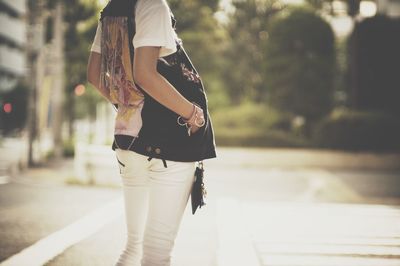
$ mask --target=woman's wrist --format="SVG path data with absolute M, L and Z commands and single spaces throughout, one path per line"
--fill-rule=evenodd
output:
M 194 125 L 198 126 L 199 127 L 203 126 L 205 122 L 204 117 L 204 113 L 201 107 L 195 103 L 193 101 L 192 106 L 193 104 L 193 110 L 192 115 L 188 118 L 187 119 L 183 118 L 183 121 L 191 126 Z
M 190 116 L 191 117 L 185 118 L 181 116 L 178 117 L 177 122 L 180 125 L 185 125 L 189 128 L 193 126 L 194 125 L 198 127 L 201 127 L 205 125 L 204 113 L 202 109 L 199 105 L 194 102 L 192 102 L 192 112 Z M 180 123 L 180 118 L 183 121 L 181 122 Z
M 188 120 L 192 117 L 195 111 L 195 105 L 192 103 L 190 103 L 190 110 L 187 114 L 189 115 L 183 115 L 181 116 L 183 120 L 187 121 Z

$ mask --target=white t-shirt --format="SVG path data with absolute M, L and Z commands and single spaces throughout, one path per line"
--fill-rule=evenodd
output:
M 172 26 L 170 8 L 165 0 L 138 0 L 136 5 L 135 14 L 136 32 L 132 41 L 135 48 L 146 46 L 154 46 L 161 47 L 160 52 L 160 57 L 174 53 L 176 50 L 176 41 L 178 38 L 176 33 Z M 101 53 L 101 22 L 99 21 L 96 32 L 93 44 L 92 43 L 91 51 Z

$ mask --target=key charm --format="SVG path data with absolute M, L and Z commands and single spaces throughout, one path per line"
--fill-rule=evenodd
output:
M 202 183 L 202 193 L 205 198 L 207 195 L 207 191 L 205 187 L 204 183 Z

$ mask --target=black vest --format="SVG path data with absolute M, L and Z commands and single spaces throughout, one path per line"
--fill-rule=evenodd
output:
M 177 119 L 179 115 L 158 102 L 137 85 L 137 86 L 145 96 L 143 108 L 141 114 L 143 124 L 140 130 L 138 138 L 124 135 L 115 135 L 114 141 L 112 145 L 113 151 L 117 148 L 131 150 L 143 155 L 149 156 L 149 159 L 156 158 L 167 160 L 187 162 L 199 161 L 216 157 L 216 147 L 211 119 L 208 109 L 208 101 L 201 78 L 192 63 L 184 49 L 181 40 L 176 42 L 177 51 L 170 55 L 158 59 L 157 66 L 157 71 L 173 85 L 185 98 L 191 102 L 195 102 L 204 110 L 205 125 L 189 136 L 186 127 L 178 124 Z M 131 41 L 135 33 L 134 6 L 137 2 L 133 0 L 111 0 L 102 11 L 100 21 L 106 16 L 124 16 L 128 17 L 128 23 L 129 37 Z M 134 55 L 134 48 L 130 40 L 130 49 L 132 63 Z M 171 14 L 171 18 L 174 29 L 177 21 Z

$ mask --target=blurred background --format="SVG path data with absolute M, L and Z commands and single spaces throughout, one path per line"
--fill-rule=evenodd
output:
M 204 80 L 216 133 L 216 141 L 219 146 L 254 146 L 259 147 L 322 148 L 364 151 L 398 151 L 400 147 L 399 134 L 400 62 L 399 1 L 380 0 L 374 1 L 277 0 L 273 1 L 256 0 L 242 1 L 172 1 L 168 3 L 178 19 L 177 30 Z M 83 140 L 88 143 L 111 144 L 114 111 L 86 81 L 86 65 L 91 43 L 94 37 L 99 11 L 106 1 L 77 0 L 64 2 L 55 0 L 13 1 L 1 0 L 0 80 L 1 106 L 0 126 L 2 143 L 11 137 L 23 145 L 21 164 L 35 165 L 51 157 L 73 156 L 76 141 Z
M 179 19 L 177 29 L 205 82 L 210 110 L 216 129 L 216 141 L 221 146 L 289 147 L 326 148 L 349 150 L 395 151 L 400 149 L 399 133 L 400 65 L 399 2 L 393 1 L 212 1 L 170 1 L 171 8 Z M 0 122 L 2 141 L 8 137 L 20 139 L 24 144 L 25 163 L 32 165 L 50 157 L 73 156 L 75 143 L 80 136 L 90 143 L 109 144 L 112 140 L 113 113 L 110 107 L 86 81 L 85 71 L 89 49 L 95 33 L 99 11 L 104 3 L 88 0 L 63 2 L 54 0 L 30 1 L 1 1 L 1 111 Z
M 218 159 L 207 161 L 211 207 L 216 205 L 215 219 L 221 223 L 233 215 L 234 203 L 216 199 L 223 196 L 239 199 L 244 210 L 254 210 L 244 215 L 262 227 L 270 222 L 269 232 L 258 234 L 261 242 L 271 237 L 275 227 L 283 234 L 290 227 L 278 227 L 289 218 L 276 210 L 286 207 L 270 205 L 254 209 L 253 201 L 317 202 L 387 206 L 385 211 L 378 208 L 367 214 L 375 219 L 357 235 L 368 233 L 368 240 L 351 241 L 347 238 L 339 238 L 338 244 L 391 246 L 389 250 L 353 249 L 322 251 L 309 246 L 299 253 L 311 250 L 324 256 L 320 264 L 309 261 L 279 259 L 279 254 L 292 254 L 297 247 L 275 249 L 263 243 L 256 247 L 259 265 L 267 265 L 271 254 L 275 254 L 275 265 L 400 265 L 400 235 L 398 207 L 400 196 L 400 0 L 167 0 L 177 20 L 177 32 L 204 81 L 216 140 Z M 115 190 L 89 191 L 91 187 L 120 188 L 117 165 L 111 147 L 113 136 L 115 111 L 86 80 L 86 67 L 101 8 L 106 4 L 106 0 L 0 0 L 0 184 L 0 211 L 10 215 L 8 206 L 36 199 L 38 208 L 45 203 L 49 211 L 39 214 L 53 222 L 41 233 L 21 242 L 18 230 L 2 231 L 0 259 L 5 259 L 54 230 L 118 194 Z M 320 234 L 349 232 L 367 221 L 364 211 L 343 207 L 331 209 L 332 224 L 318 219 L 327 214 L 318 209 L 295 209 L 310 218 L 299 225 L 298 229 L 310 233 L 313 228 L 304 229 L 312 220 L 323 224 Z M 104 234 L 85 243 L 89 264 L 76 259 L 78 248 L 54 261 L 52 265 L 102 265 L 112 257 L 108 252 L 95 259 L 99 252 L 91 245 L 108 234 Z M 203 265 L 257 265 L 250 262 L 216 261 L 212 246 L 199 255 L 184 249 L 185 233 L 178 240 L 178 253 L 198 257 Z M 62 194 L 42 197 L 35 187 L 43 185 L 62 186 L 69 201 L 59 203 Z M 337 264 L 327 264 L 327 252 L 335 258 L 347 257 L 383 259 L 375 262 L 360 260 L 354 261 L 336 260 Z M 19 210 L 2 226 L 21 221 L 20 228 L 29 228 L 20 216 L 23 212 Z M 339 218 L 358 211 L 363 214 L 348 224 Z M 190 235 L 199 224 L 193 217 L 183 230 Z M 61 204 L 66 212 L 54 219 L 54 212 Z M 68 183 L 85 187 L 80 193 L 68 187 Z M 390 230 L 369 235 L 376 227 Z M 218 253 L 233 258 L 229 248 Z M 339 219 L 344 227 L 332 231 L 332 226 L 340 224 Z M 195 265 L 189 258 L 181 265 Z M 34 209 L 31 205 L 23 213 L 29 213 Z M 295 220 L 305 216 L 295 215 L 290 218 Z M 222 239 L 227 235 L 217 230 Z M 47 205 L 50 201 L 58 202 L 53 206 Z M 208 221 L 205 214 L 199 221 Z M 33 190 L 26 191 L 26 184 Z M 68 204 L 75 206 L 69 210 Z

